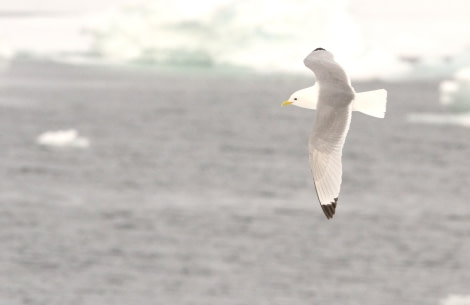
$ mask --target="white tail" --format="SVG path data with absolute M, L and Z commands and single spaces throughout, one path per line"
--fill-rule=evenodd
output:
M 366 92 L 356 93 L 355 98 L 352 104 L 352 110 L 361 112 L 365 114 L 379 118 L 383 118 L 385 117 L 387 97 L 387 91 L 383 89 L 368 91 Z

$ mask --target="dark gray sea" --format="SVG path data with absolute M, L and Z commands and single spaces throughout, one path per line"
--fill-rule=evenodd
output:
M 461 126 L 410 123 L 406 118 L 409 113 L 440 112 L 437 82 L 353 82 L 357 91 L 385 88 L 389 92 L 387 118 L 377 119 L 355 112 L 343 153 L 343 182 L 336 215 L 333 220 L 326 220 L 317 200 L 308 163 L 307 143 L 314 119 L 314 111 L 280 105 L 293 91 L 313 84 L 313 75 L 275 75 L 205 70 L 158 70 L 141 67 L 81 66 L 27 60 L 13 62 L 0 74 L 0 304 L 49 305 L 153 304 L 164 305 L 265 305 L 283 304 L 374 305 L 439 305 L 452 294 L 470 295 L 470 129 Z M 38 145 L 36 139 L 42 132 L 75 129 L 91 143 L 88 147 L 55 147 Z

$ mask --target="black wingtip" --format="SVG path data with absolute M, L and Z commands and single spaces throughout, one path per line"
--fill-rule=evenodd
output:
M 327 51 L 325 49 L 320 47 L 321 48 L 317 48 L 313 51 L 315 52 L 316 51 Z
M 337 204 L 338 198 L 334 198 L 334 202 L 329 203 L 331 204 L 327 204 L 325 205 L 321 204 L 322 209 L 324 213 L 327 218 L 328 219 L 329 219 L 333 218 Z

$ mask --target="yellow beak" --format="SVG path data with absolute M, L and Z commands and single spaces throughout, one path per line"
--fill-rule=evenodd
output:
M 291 104 L 294 102 L 291 102 L 287 100 L 288 101 L 284 101 L 281 105 L 282 106 L 286 106 Z

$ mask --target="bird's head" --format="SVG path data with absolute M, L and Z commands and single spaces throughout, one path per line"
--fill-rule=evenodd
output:
M 334 58 L 333 54 L 327 50 L 326 50 L 323 48 L 316 48 L 316 49 L 312 51 L 310 56 L 313 56 L 313 58 L 319 58 L 333 60 Z
M 316 106 L 318 98 L 318 90 L 317 86 L 312 86 L 314 87 L 310 87 L 299 90 L 295 92 L 290 96 L 288 100 L 284 101 L 282 104 L 282 106 L 292 105 L 304 108 L 312 109 L 316 109 Z

